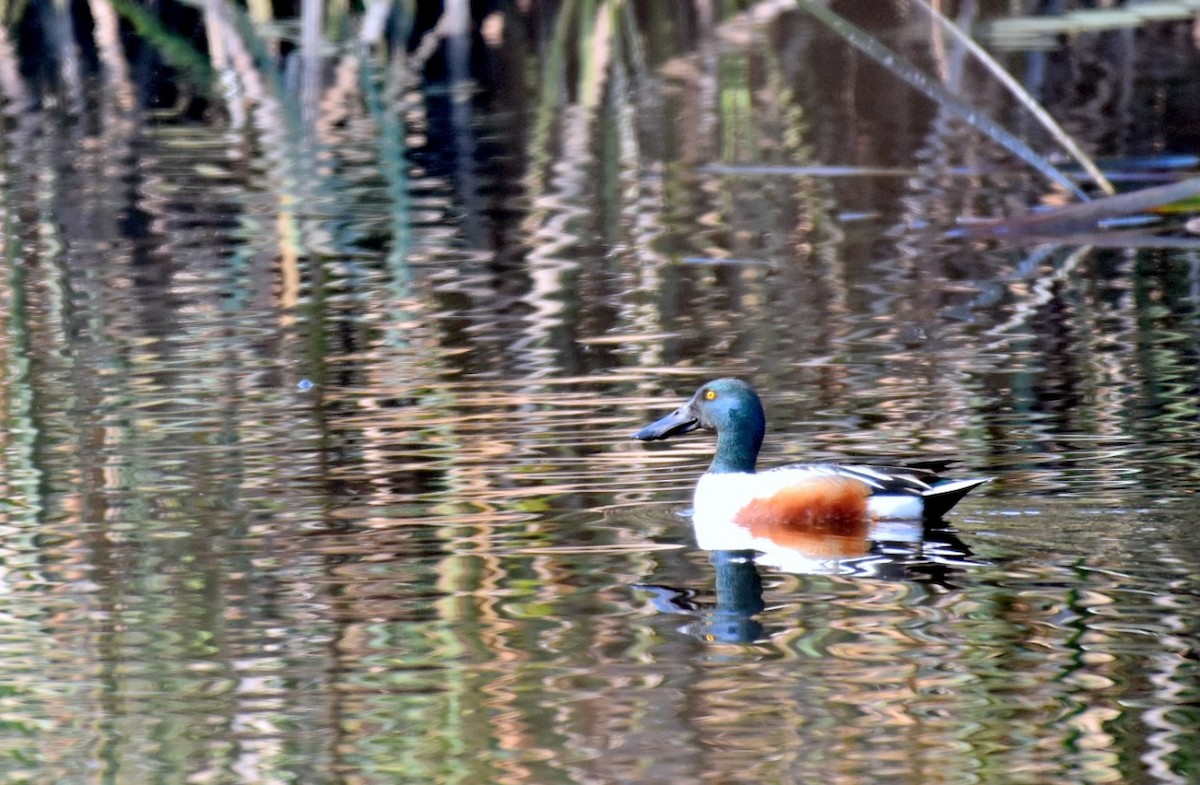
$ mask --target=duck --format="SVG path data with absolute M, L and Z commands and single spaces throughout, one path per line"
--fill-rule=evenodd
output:
M 703 384 L 678 409 L 635 432 L 631 438 L 641 441 L 663 440 L 701 429 L 716 432 L 717 447 L 711 464 L 696 484 L 692 510 L 697 522 L 734 523 L 758 536 L 778 543 L 789 539 L 811 541 L 815 535 L 828 539 L 841 533 L 857 541 L 864 527 L 884 521 L 920 521 L 924 525 L 938 522 L 969 493 L 994 477 L 948 479 L 929 469 L 886 465 L 823 463 L 790 464 L 759 472 L 755 468 L 766 430 L 766 419 L 760 397 L 751 385 L 737 378 L 720 378 Z

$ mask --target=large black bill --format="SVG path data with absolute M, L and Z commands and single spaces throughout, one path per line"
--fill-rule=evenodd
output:
M 670 414 L 636 432 L 632 438 L 645 441 L 666 439 L 676 435 L 685 433 L 695 430 L 700 427 L 699 421 L 692 415 L 687 406 L 683 406 Z

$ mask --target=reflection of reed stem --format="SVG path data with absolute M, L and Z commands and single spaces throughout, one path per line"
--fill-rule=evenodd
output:
M 924 10 L 945 33 L 974 56 L 1001 85 L 1019 102 L 1089 175 L 1101 190 L 1110 195 L 1115 194 L 1115 189 L 1091 159 L 1015 78 L 973 39 L 925 0 L 912 0 L 915 6 Z
M 987 135 L 1040 172 L 1051 181 L 1081 200 L 1087 201 L 1089 197 L 1069 178 L 1017 137 L 1003 128 L 977 108 L 968 104 L 941 84 L 914 66 L 898 54 L 889 49 L 876 38 L 824 6 L 811 0 L 796 0 L 798 6 L 839 35 L 847 42 L 888 69 L 892 74 L 945 109 L 953 112 L 963 120 Z
M 301 128 L 307 130 L 316 126 L 319 113 L 320 84 L 323 39 L 322 32 L 323 10 L 323 0 L 302 0 L 301 8 L 300 91 Z
M 0 25 L 0 95 L 4 100 L 6 113 L 14 113 L 25 109 L 29 101 L 29 96 L 24 81 L 21 77 L 15 51 L 6 25 Z

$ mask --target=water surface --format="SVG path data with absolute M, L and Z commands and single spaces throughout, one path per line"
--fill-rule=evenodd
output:
M 164 21 L 212 73 L 207 83 L 153 32 L 136 47 L 129 17 L 100 1 L 81 19 L 28 10 L 59 37 L 62 62 L 0 46 L 5 102 L 0 400 L 5 414 L 0 592 L 0 770 L 10 782 L 674 783 L 679 782 L 1194 782 L 1200 773 L 1196 647 L 1200 589 L 1197 479 L 1200 264 L 1188 248 L 1033 247 L 952 237 L 957 220 L 1063 200 L 1053 188 L 798 14 L 714 17 L 665 4 L 583 4 L 486 17 L 475 35 L 361 50 L 333 33 L 314 57 L 294 24 L 239 26 L 237 9 L 218 2 Z M 763 390 L 771 426 L 763 461 L 944 459 L 956 473 L 995 476 L 936 530 L 879 532 L 863 555 L 788 570 L 697 546 L 689 517 L 690 491 L 712 448 L 704 435 L 646 447 L 628 436 L 716 375 L 742 375 Z M 1075 36 L 1051 52 L 1008 53 L 1012 64 L 1097 155 L 1195 154 L 1195 53 L 1182 27 Z M 931 60 L 926 28 L 876 19 L 896 47 Z M 1014 112 L 986 78 L 967 69 L 968 93 L 1001 118 Z M 1088 71 L 1119 47 L 1133 71 Z M 815 165 L 853 167 L 854 177 L 796 173 Z

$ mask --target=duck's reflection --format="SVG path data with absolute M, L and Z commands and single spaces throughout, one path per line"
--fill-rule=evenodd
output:
M 684 630 L 702 639 L 736 643 L 752 642 L 764 638 L 764 627 L 757 617 L 765 608 L 761 567 L 795 574 L 825 574 L 894 581 L 913 581 L 949 587 L 955 574 L 978 562 L 956 533 L 941 522 L 829 519 L 783 522 L 764 519 L 744 522 L 718 521 L 696 514 L 692 519 L 698 545 L 709 552 L 715 575 L 715 590 L 711 597 L 687 588 L 656 584 L 638 584 L 635 588 L 648 592 L 653 606 L 661 612 L 687 615 L 695 618 Z
M 753 551 L 713 551 L 710 557 L 716 571 L 715 600 L 706 600 L 693 590 L 653 584 L 639 584 L 634 587 L 651 593 L 651 602 L 659 611 L 696 617 L 695 621 L 685 626 L 685 631 L 701 639 L 725 642 L 752 642 L 764 637 L 764 627 L 756 617 L 765 609 L 761 577 L 755 564 Z

